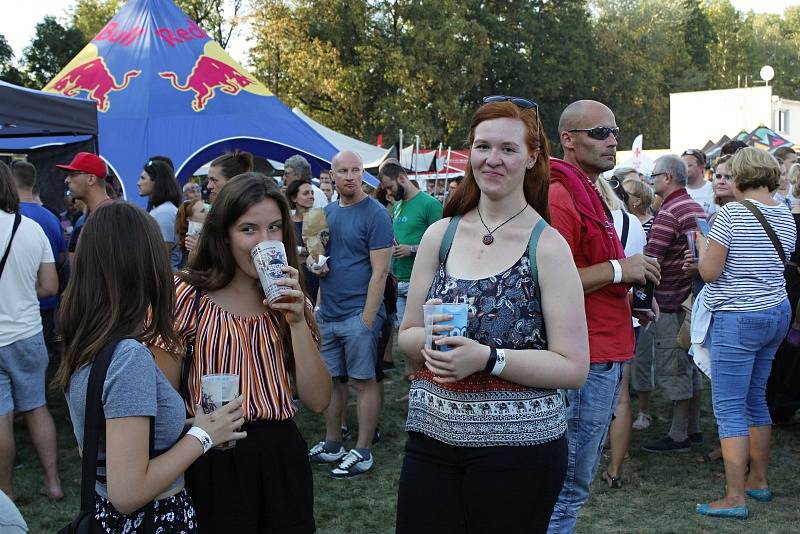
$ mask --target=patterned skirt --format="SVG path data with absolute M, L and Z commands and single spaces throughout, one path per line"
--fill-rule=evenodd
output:
M 197 523 L 194 507 L 187 491 L 183 489 L 175 495 L 155 501 L 155 526 L 154 533 L 159 534 L 188 534 L 197 532 Z M 96 494 L 95 505 L 95 518 L 106 532 L 116 534 L 134 534 L 144 532 L 143 525 L 145 511 L 140 511 L 126 515 L 120 514 L 108 500 Z

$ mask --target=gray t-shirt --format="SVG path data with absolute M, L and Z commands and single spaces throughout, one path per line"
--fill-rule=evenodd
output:
M 106 419 L 142 416 L 155 416 L 155 435 L 154 444 L 156 451 L 164 451 L 172 447 L 180 436 L 185 424 L 185 407 L 182 399 L 157 367 L 153 356 L 149 349 L 135 340 L 125 339 L 115 349 L 104 384 L 102 398 Z M 91 365 L 87 364 L 79 368 L 71 378 L 67 392 L 67 401 L 77 443 L 82 447 L 84 430 L 86 393 Z M 96 492 L 104 498 L 108 498 L 107 486 L 97 481 Z M 105 443 L 102 437 L 98 449 L 98 459 L 105 460 Z M 182 474 L 168 489 L 177 488 L 183 481 Z M 105 476 L 105 468 L 98 468 L 98 475 Z
M 149 213 L 155 219 L 159 226 L 164 242 L 172 244 L 170 250 L 170 260 L 173 270 L 177 269 L 181 260 L 181 255 L 179 245 L 177 241 L 175 228 L 177 212 L 177 207 L 170 202 L 165 202 L 151 209 Z

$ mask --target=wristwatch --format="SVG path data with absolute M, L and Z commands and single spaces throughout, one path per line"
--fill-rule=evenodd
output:
M 411 245 L 411 253 L 412 255 L 416 255 L 418 248 L 418 246 L 416 245 Z

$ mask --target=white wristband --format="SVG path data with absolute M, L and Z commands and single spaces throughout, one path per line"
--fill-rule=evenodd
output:
M 187 435 L 190 435 L 196 438 L 200 443 L 203 448 L 203 452 L 204 454 L 213 447 L 213 442 L 211 438 L 207 432 L 201 428 L 196 426 L 193 426 L 187 431 Z
M 503 349 L 496 349 L 497 355 L 496 363 L 490 373 L 495 376 L 499 376 L 503 370 L 506 364 L 506 360 L 505 353 Z
M 622 275 L 623 275 L 621 266 L 618 260 L 609 260 L 612 266 L 613 270 L 613 277 L 612 284 L 618 284 L 622 282 Z

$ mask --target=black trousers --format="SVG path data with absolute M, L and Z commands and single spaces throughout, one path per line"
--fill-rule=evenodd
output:
M 240 534 L 309 534 L 315 531 L 313 512 L 313 484 L 306 443 L 292 420 L 248 422 L 242 427 L 248 434 L 247 438 L 238 441 L 232 449 L 220 451 L 213 449 L 198 459 L 186 472 L 185 480 L 195 506 L 199 533 L 204 534 L 235 533 Z
M 546 532 L 551 514 L 563 484 L 567 462 L 567 449 L 565 437 L 536 446 L 459 447 L 448 445 L 417 432 L 409 432 L 399 486 L 396 527 L 396 534 L 529 534 Z

